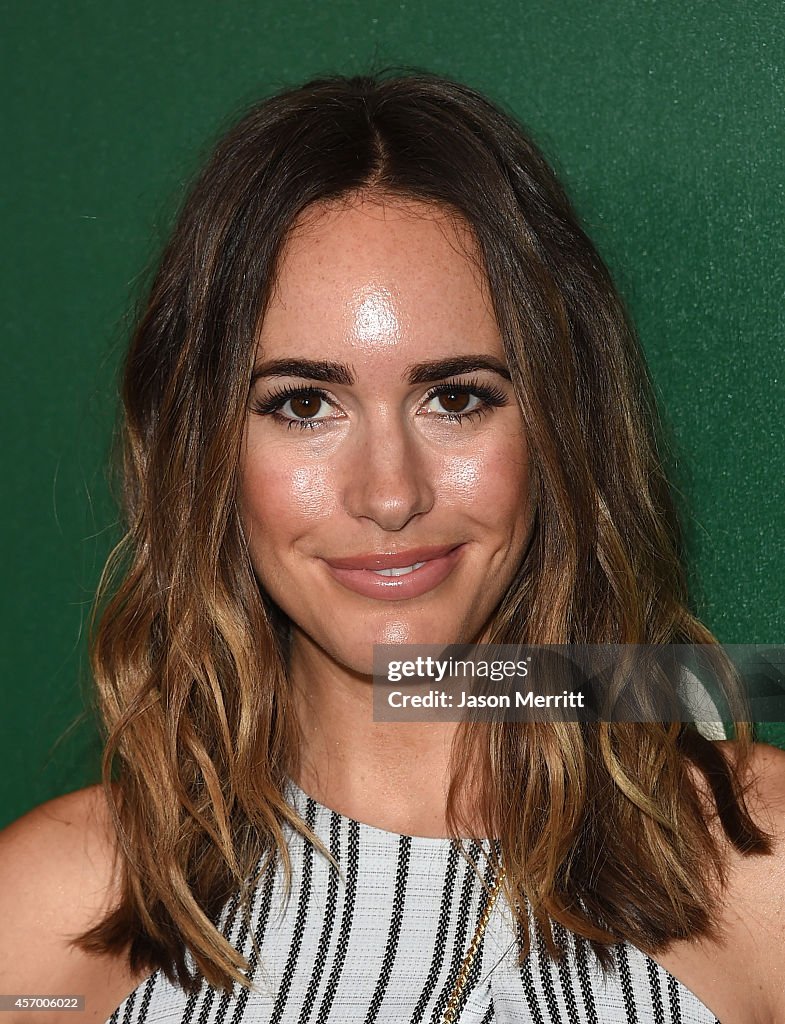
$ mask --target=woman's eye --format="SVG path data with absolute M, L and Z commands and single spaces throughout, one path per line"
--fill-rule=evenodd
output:
M 310 388 L 286 388 L 274 392 L 265 397 L 252 400 L 250 406 L 251 411 L 259 415 L 272 417 L 276 421 L 289 427 L 314 428 L 327 420 L 334 418 L 335 404 L 324 392 Z
M 431 412 L 442 415 L 460 417 L 479 409 L 483 404 L 482 399 L 476 394 L 464 388 L 451 388 L 434 394 L 429 400 L 426 407 Z
M 308 392 L 293 396 L 280 406 L 280 410 L 286 418 L 294 420 L 320 420 L 329 417 L 330 406 L 321 395 L 315 392 Z

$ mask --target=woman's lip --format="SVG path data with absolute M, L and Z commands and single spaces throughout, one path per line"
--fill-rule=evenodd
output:
M 427 558 L 417 557 L 424 549 L 414 549 L 397 556 L 383 556 L 389 561 L 391 557 L 396 557 L 396 564 L 377 566 L 377 568 L 397 568 L 413 565 L 420 560 L 426 564 L 402 576 L 381 576 L 372 568 L 348 568 L 331 561 L 324 561 L 330 575 L 345 587 L 363 596 L 384 600 L 400 600 L 417 597 L 435 588 L 448 577 L 459 560 L 465 544 L 438 549 L 445 553 L 435 557 Z M 400 561 L 404 554 L 409 561 Z
M 460 546 L 456 544 L 426 547 L 423 546 L 403 551 L 387 553 L 371 553 L 335 559 L 331 558 L 324 559 L 331 567 L 339 569 L 362 570 L 373 570 L 408 567 L 418 562 L 425 562 L 441 558 Z

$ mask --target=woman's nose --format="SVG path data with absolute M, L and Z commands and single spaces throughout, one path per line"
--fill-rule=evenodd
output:
M 433 506 L 435 491 L 432 465 L 411 427 L 391 414 L 366 425 L 361 434 L 354 438 L 344 464 L 344 505 L 349 514 L 357 518 L 368 518 L 386 531 L 399 531 L 414 517 L 427 511 Z

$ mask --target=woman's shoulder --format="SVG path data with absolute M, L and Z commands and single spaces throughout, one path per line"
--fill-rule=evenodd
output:
M 50 912 L 49 901 L 61 904 L 51 910 L 62 924 L 89 924 L 90 917 L 100 912 L 118 891 L 115 873 L 115 844 L 109 809 L 102 786 L 94 785 L 50 800 L 32 809 L 0 832 L 0 870 L 2 877 L 3 918 L 7 921 L 22 920 L 27 916 L 22 905 L 37 905 L 37 915 L 41 923 Z M 18 904 L 20 912 L 13 914 L 13 907 Z
M 745 800 L 752 819 L 770 838 L 770 854 L 743 855 L 734 849 L 728 848 L 728 871 L 723 913 L 720 919 L 722 959 L 714 965 L 718 968 L 723 964 L 737 989 L 746 991 L 750 999 L 756 999 L 761 1009 L 758 1019 L 785 1020 L 785 989 L 782 984 L 783 954 L 785 947 L 785 751 L 764 743 L 755 743 L 752 749 L 747 768 L 740 780 L 745 788 Z M 733 761 L 736 753 L 734 744 L 724 742 L 725 751 Z
M 785 750 L 763 743 L 756 743 L 753 747 L 747 770 L 740 780 L 745 788 L 745 799 L 751 816 L 755 822 L 770 838 L 771 853 L 767 856 L 736 857 L 737 867 L 743 878 L 757 881 L 759 889 L 749 884 L 744 886 L 745 892 L 754 898 L 756 912 L 764 903 L 769 909 L 779 933 L 785 940 Z
M 781 831 L 785 840 L 785 750 L 763 742 L 757 742 L 752 745 L 746 770 L 740 780 L 745 788 L 746 799 L 751 813 L 761 827 L 767 831 Z M 736 764 L 737 754 L 737 746 L 732 740 L 723 740 L 716 743 L 732 764 Z
M 116 958 L 93 956 L 70 945 L 71 940 L 102 920 L 120 898 L 119 861 L 109 807 L 102 786 L 95 785 L 53 799 L 32 809 L 0 832 L 0 920 L 4 921 L 0 936 L 0 990 L 4 995 L 85 996 L 87 1001 L 84 1015 L 68 1011 L 68 1020 L 105 1022 L 107 1001 L 110 1012 L 134 986 L 122 961 Z M 36 1011 L 20 1011 L 18 1020 L 33 1024 L 38 1020 L 56 1024 L 59 1017 L 49 1009 L 40 1016 Z M 16 1018 L 13 1011 L 3 1019 L 15 1024 Z
M 755 882 L 762 883 L 765 879 L 782 881 L 785 895 L 785 750 L 761 742 L 752 745 L 745 767 L 737 775 L 743 791 L 746 807 L 753 821 L 769 838 L 770 853 L 746 855 L 732 847 L 726 837 L 721 840 L 727 851 L 727 861 L 731 874 L 730 883 L 736 882 L 739 899 L 744 900 L 755 893 Z M 718 745 L 732 766 L 737 764 L 737 747 L 733 741 L 719 741 Z M 781 922 L 785 928 L 785 916 Z

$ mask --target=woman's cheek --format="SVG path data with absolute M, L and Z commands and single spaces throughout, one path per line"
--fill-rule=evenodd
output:
M 321 463 L 312 463 L 291 468 L 286 478 L 285 487 L 288 493 L 289 507 L 302 520 L 317 521 L 333 514 L 339 504 L 338 483 L 334 470 L 328 465 Z
M 497 515 L 508 509 L 519 509 L 521 496 L 528 493 L 528 466 L 525 452 L 520 445 L 493 445 L 486 448 L 475 449 L 470 455 L 454 456 L 444 460 L 440 468 L 441 492 L 446 503 L 463 506 L 477 514 L 492 508 Z
M 258 527 L 268 528 L 274 532 L 296 532 L 297 522 L 313 522 L 333 513 L 337 503 L 335 475 L 328 466 L 317 462 L 305 463 L 278 458 L 255 465 L 247 475 L 243 488 L 244 506 L 253 518 Z
M 482 481 L 484 473 L 481 456 L 474 455 L 458 457 L 445 458 L 440 467 L 440 493 L 445 504 L 464 506 L 473 504 L 478 498 L 482 490 Z
M 322 555 L 326 539 L 319 525 L 332 517 L 336 502 L 335 485 L 328 467 L 316 462 L 305 464 L 300 460 L 279 457 L 253 460 L 245 464 L 241 485 L 240 506 L 243 525 L 256 575 L 263 588 L 280 604 L 292 586 L 296 586 L 303 556 Z

